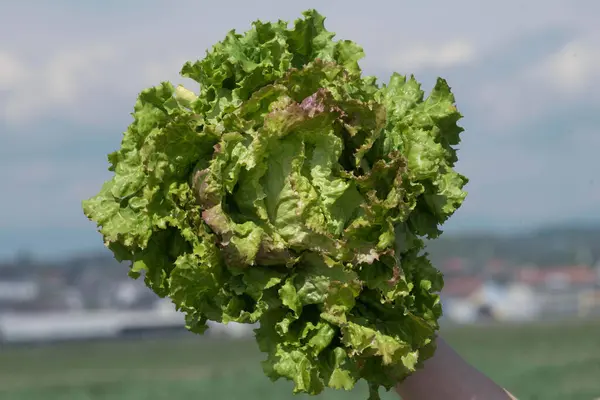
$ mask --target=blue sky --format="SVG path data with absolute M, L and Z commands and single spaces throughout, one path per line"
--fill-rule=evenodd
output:
M 253 19 L 296 19 L 304 9 L 315 7 L 327 17 L 327 26 L 341 38 L 354 40 L 364 46 L 367 56 L 362 65 L 366 73 L 385 79 L 394 71 L 414 74 L 429 88 L 438 74 L 448 79 L 455 92 L 466 130 L 461 148 L 459 170 L 471 178 L 468 200 L 448 225 L 448 232 L 469 229 L 507 230 L 532 228 L 542 224 L 573 220 L 600 220 L 600 131 L 600 26 L 595 22 L 600 14 L 600 3 L 593 0 L 544 0 L 489 2 L 471 0 L 439 1 L 309 1 L 299 2 L 230 0 L 226 2 L 186 1 L 130 0 L 93 2 L 28 0 L 1 3 L 0 11 L 0 81 L 0 257 L 10 257 L 23 248 L 44 256 L 101 249 L 101 238 L 81 212 L 80 201 L 94 194 L 108 177 L 106 154 L 117 148 L 138 91 L 164 80 L 185 83 L 177 74 L 184 61 L 202 57 L 207 47 L 221 39 L 230 28 L 245 30 Z

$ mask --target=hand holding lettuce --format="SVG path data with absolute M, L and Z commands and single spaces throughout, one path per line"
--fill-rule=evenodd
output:
M 96 196 L 83 203 L 84 213 L 98 224 L 106 245 L 119 260 L 130 260 L 133 278 L 143 273 L 146 284 L 160 296 L 169 297 L 186 316 L 188 329 L 200 333 L 206 329 L 206 321 L 260 323 L 255 335 L 261 350 L 268 355 L 262 368 L 271 379 L 286 378 L 295 382 L 295 391 L 318 394 L 326 387 L 351 389 L 360 378 L 368 382 L 374 400 L 380 386 L 390 389 L 433 354 L 441 307 L 437 293 L 443 285 L 441 274 L 428 262 L 422 238 L 436 238 L 441 232 L 439 228 L 464 201 L 466 178 L 454 171 L 461 118 L 448 85 L 440 78 L 427 98 L 414 78 L 393 74 L 387 85 L 378 86 L 374 77 L 362 77 L 358 62 L 364 51 L 352 41 L 333 41 L 334 34 L 324 29 L 324 18 L 312 9 L 294 24 L 256 22 L 244 36 L 232 31 L 200 61 L 184 64 L 181 74 L 200 83 L 199 93 L 165 82 L 140 94 L 120 149 L 108 156 L 114 175 Z

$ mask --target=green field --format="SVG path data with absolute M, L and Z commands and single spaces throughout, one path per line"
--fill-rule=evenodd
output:
M 177 338 L 113 342 L 77 343 L 28 348 L 0 348 L 0 400 L 95 400 L 222 399 L 263 400 L 306 399 L 306 396 L 291 396 L 290 384 L 284 382 L 272 383 L 263 375 L 259 365 L 261 357 L 252 342 L 219 341 L 188 335 Z M 443 333 L 447 340 L 470 361 L 517 395 L 521 399 L 544 399 L 594 400 L 600 397 L 600 323 L 565 322 L 560 324 L 516 326 L 487 326 L 448 328 Z M 366 388 L 362 385 L 352 392 L 328 392 L 317 398 L 326 399 L 365 400 Z M 395 399 L 395 395 L 389 394 L 384 398 Z

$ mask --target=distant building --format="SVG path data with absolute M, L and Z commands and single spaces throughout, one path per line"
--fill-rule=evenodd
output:
M 444 309 L 444 314 L 446 318 L 453 322 L 460 323 L 470 323 L 474 322 L 480 318 L 480 306 L 473 301 L 472 296 L 483 286 L 484 282 L 481 278 L 464 274 L 459 274 L 457 269 L 454 276 L 446 278 L 443 289 L 440 295 Z
M 557 290 L 576 288 L 578 289 L 591 287 L 595 286 L 598 279 L 598 273 L 594 268 L 586 266 L 569 266 L 565 267 L 545 268 L 524 268 L 517 272 L 517 280 L 522 283 L 538 288 L 545 288 Z
M 441 293 L 446 317 L 454 322 L 467 323 L 484 320 L 523 321 L 536 319 L 540 312 L 540 301 L 535 290 L 528 285 L 516 282 L 511 282 L 506 279 L 496 279 L 500 275 L 499 267 L 487 280 L 476 276 L 456 276 L 446 280 L 444 288 Z
M 38 282 L 32 281 L 14 281 L 2 280 L 0 283 L 0 312 L 5 311 L 11 311 L 25 304 L 33 302 L 40 295 L 40 286 Z
M 465 276 L 457 276 L 445 279 L 444 286 L 441 295 L 446 298 L 467 298 L 483 286 L 484 282 L 480 277 L 464 275 Z
M 487 281 L 472 297 L 474 302 L 479 305 L 480 309 L 485 309 L 489 310 L 490 317 L 495 320 L 508 321 L 524 321 L 533 320 L 538 317 L 540 310 L 540 301 L 534 289 L 527 285 L 516 283 L 502 284 L 492 281 Z
M 540 299 L 542 317 L 575 317 L 588 309 L 586 297 L 597 289 L 598 275 L 594 268 L 587 266 L 569 266 L 567 267 L 539 268 L 526 268 L 519 271 L 516 278 L 517 282 L 529 286 L 534 289 Z
M 453 258 L 449 258 L 444 261 L 441 266 L 441 270 L 448 276 L 455 274 L 461 274 L 467 271 L 468 267 L 467 260 L 462 258 L 454 257 Z

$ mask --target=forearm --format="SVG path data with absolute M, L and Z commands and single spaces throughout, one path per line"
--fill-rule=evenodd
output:
M 443 339 L 437 338 L 437 350 L 434 356 L 425 362 L 424 368 L 418 371 L 397 386 L 397 391 L 404 400 L 516 400 L 512 396 L 479 371 L 464 361 Z

